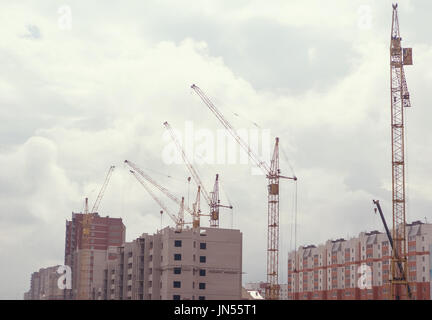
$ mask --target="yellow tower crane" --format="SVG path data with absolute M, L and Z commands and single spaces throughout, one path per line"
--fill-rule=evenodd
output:
M 85 206 L 82 221 L 81 242 L 78 246 L 79 252 L 79 277 L 77 298 L 80 300 L 86 300 L 91 299 L 92 281 L 92 273 L 91 260 L 92 248 L 90 245 L 91 227 L 93 218 L 97 211 L 115 167 L 116 166 L 111 166 L 107 174 L 104 182 L 95 201 L 91 211 L 88 210 L 88 198 L 85 198 Z
M 395 300 L 401 299 L 407 296 L 408 287 L 407 266 L 407 255 L 406 222 L 405 173 L 405 164 L 404 109 L 411 106 L 410 99 L 404 72 L 404 65 L 412 65 L 412 48 L 402 48 L 397 9 L 397 4 L 393 4 L 392 19 L 392 25 L 390 47 L 390 86 L 391 108 L 391 130 L 392 152 L 392 203 L 393 225 L 393 244 L 391 267 L 391 298 Z
M 183 205 L 185 210 L 192 216 L 192 223 L 194 228 L 200 227 L 200 213 L 194 209 L 191 209 L 186 205 L 178 198 L 174 195 L 169 190 L 158 183 L 134 163 L 128 160 L 123 161 L 131 168 L 133 169 L 134 175 L 137 178 L 137 174 L 148 182 L 152 185 L 158 189 L 174 202 L 179 205 Z M 198 188 L 198 195 L 200 191 Z

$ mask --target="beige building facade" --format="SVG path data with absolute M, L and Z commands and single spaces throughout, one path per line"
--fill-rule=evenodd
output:
M 114 259 L 108 260 L 104 274 L 104 284 L 99 291 L 98 299 L 132 300 L 241 300 L 242 280 L 242 233 L 238 230 L 215 228 L 199 228 L 195 229 L 187 228 L 179 232 L 172 228 L 167 227 L 152 235 L 144 234 L 139 238 L 120 247 L 112 247 L 108 249 L 108 254 Z
M 46 268 L 41 268 L 39 271 L 35 272 L 31 275 L 31 279 L 30 290 L 24 294 L 24 300 L 64 300 L 64 290 L 60 289 L 58 285 L 58 281 L 61 275 L 57 271 L 60 266 L 53 266 Z
M 312 245 L 300 247 L 296 252 L 289 253 L 288 266 L 288 299 L 310 300 L 314 299 L 345 300 L 355 300 L 359 299 L 370 300 L 388 299 L 390 291 L 391 263 L 391 248 L 386 234 L 378 231 L 360 233 L 358 237 L 347 240 L 343 239 L 329 240 L 324 244 L 316 246 Z M 407 225 L 408 273 L 408 278 L 414 299 L 425 300 L 431 300 L 432 257 L 430 253 L 432 249 L 432 225 L 417 221 Z M 370 281 L 366 279 L 365 269 L 370 270 L 367 274 Z

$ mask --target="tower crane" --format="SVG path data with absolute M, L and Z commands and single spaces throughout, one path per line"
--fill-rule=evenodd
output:
M 251 160 L 262 170 L 268 180 L 267 190 L 268 206 L 267 260 L 267 284 L 265 292 L 267 299 L 274 300 L 278 300 L 280 287 L 278 283 L 279 247 L 279 179 L 287 179 L 297 181 L 296 177 L 289 177 L 280 175 L 279 160 L 279 137 L 275 138 L 275 145 L 272 158 L 270 165 L 260 159 L 260 157 L 254 153 L 248 144 L 240 137 L 232 126 L 228 121 L 199 87 L 194 84 L 191 87 L 198 95 L 207 106 L 232 136 L 248 155 Z
M 234 207 L 220 204 L 219 195 L 219 176 L 217 173 L 214 186 L 213 191 L 209 194 L 203 184 L 199 175 L 197 171 L 191 163 L 188 158 L 181 144 L 178 140 L 172 128 L 168 122 L 164 122 L 164 126 L 170 134 L 173 141 L 176 145 L 189 171 L 197 186 L 200 186 L 203 195 L 210 209 L 210 227 L 219 227 L 219 209 L 220 207 L 232 209 Z
M 394 246 L 393 241 L 393 237 L 392 239 L 391 233 L 388 227 L 383 213 L 380 205 L 379 200 L 373 200 L 374 205 L 375 203 L 376 209 L 375 207 L 375 212 L 378 210 L 379 213 L 385 229 L 388 239 L 392 249 L 393 251 Z M 402 263 L 399 262 L 397 265 L 400 273 L 404 276 L 403 267 Z M 407 282 L 407 289 L 408 297 L 411 298 L 412 294 L 411 295 L 411 290 L 409 285 Z M 402 279 L 405 280 L 407 279 Z
M 405 77 L 404 69 L 404 65 L 412 65 L 412 48 L 402 48 L 397 9 L 397 4 L 393 4 L 392 19 L 392 25 L 390 47 L 390 72 L 391 88 L 390 92 L 391 102 L 391 130 L 392 152 L 392 206 L 393 228 L 393 244 L 391 270 L 391 295 L 392 299 L 400 299 L 403 294 L 403 288 L 408 289 L 407 272 L 406 221 L 405 209 L 406 205 L 405 190 L 405 159 L 404 132 L 404 107 L 411 107 L 410 99 Z
M 92 216 L 89 212 L 88 207 L 88 199 L 86 196 L 85 201 L 84 210 L 82 218 L 82 224 L 80 249 L 79 260 L 79 279 L 78 288 L 77 299 L 82 300 L 86 300 L 90 298 L 91 283 L 90 280 L 90 266 L 89 243 L 90 231 L 92 220 Z
M 134 163 L 128 160 L 123 161 L 132 168 L 135 173 L 137 173 L 148 182 L 158 189 L 173 201 L 179 205 L 182 205 L 182 200 L 181 200 L 171 193 L 169 190 L 162 186 L 153 179 L 141 169 Z M 193 222 L 193 226 L 195 227 L 199 227 L 200 223 L 199 222 L 199 217 L 198 213 L 193 210 L 192 210 L 187 206 L 186 206 L 183 201 L 183 206 L 186 211 L 192 216 Z
M 184 224 L 185 225 L 186 224 L 184 220 L 184 197 L 182 197 L 180 204 L 180 209 L 177 217 L 173 214 L 171 212 L 166 206 L 153 192 L 146 183 L 144 179 L 144 178 L 132 170 L 129 170 L 140 183 L 146 190 L 150 195 L 159 205 L 163 210 L 165 212 L 166 212 L 176 225 L 176 231 L 181 232 Z
M 80 272 L 79 277 L 80 281 L 78 287 L 78 299 L 82 300 L 90 298 L 91 288 L 91 278 L 90 274 L 92 271 L 90 267 L 90 254 L 89 250 L 91 250 L 90 243 L 90 231 L 93 217 L 97 212 L 99 206 L 104 194 L 108 184 L 115 166 L 110 166 L 108 173 L 96 199 L 91 211 L 89 213 L 88 204 L 88 198 L 85 198 L 85 203 L 84 212 L 82 220 L 81 250 L 80 259 L 79 257 Z

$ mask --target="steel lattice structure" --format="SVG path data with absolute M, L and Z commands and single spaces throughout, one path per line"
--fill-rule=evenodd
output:
M 268 182 L 268 216 L 267 261 L 267 275 L 266 298 L 272 300 L 279 299 L 279 295 L 280 287 L 278 279 L 279 253 L 279 181 L 280 177 L 279 160 L 279 138 L 276 139 L 273 155 L 271 162 L 270 170 L 267 174 Z
M 393 224 L 393 235 L 394 247 L 392 252 L 391 275 L 391 289 L 390 291 L 392 299 L 400 299 L 407 294 L 408 281 L 407 272 L 406 214 L 405 181 L 405 157 L 404 134 L 404 107 L 410 107 L 410 101 L 403 68 L 404 64 L 412 64 L 411 59 L 411 49 L 402 49 L 397 10 L 397 4 L 393 4 L 392 25 L 390 51 L 390 70 L 391 92 L 391 129 L 392 151 L 392 202 Z M 402 271 L 398 266 L 403 265 Z
M 240 137 L 234 128 L 199 87 L 193 84 L 191 87 L 199 96 L 232 136 L 248 155 L 251 160 L 262 170 L 268 180 L 268 223 L 267 246 L 267 284 L 265 290 L 265 298 L 269 300 L 278 300 L 280 287 L 278 280 L 279 250 L 279 179 L 287 179 L 297 181 L 297 177 L 289 177 L 280 175 L 279 160 L 279 138 L 276 138 L 275 146 L 270 166 L 264 161 L 250 148 L 249 144 Z

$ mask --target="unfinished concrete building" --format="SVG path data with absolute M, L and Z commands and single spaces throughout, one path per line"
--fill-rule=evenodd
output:
M 72 220 L 66 222 L 65 257 L 65 265 L 71 266 L 72 274 L 72 290 L 66 290 L 65 299 L 76 299 L 81 286 L 85 286 L 87 293 L 86 299 L 95 299 L 103 283 L 103 272 L 107 261 L 110 257 L 107 251 L 109 246 L 121 246 L 125 241 L 125 227 L 121 218 L 100 217 L 97 213 L 92 214 L 92 220 L 90 228 L 89 244 L 83 248 L 82 243 L 82 231 L 83 213 L 72 213 Z M 84 250 L 88 252 L 84 254 L 90 257 L 88 264 L 85 269 L 89 272 L 90 285 L 80 283 L 80 274 L 81 270 L 80 259 L 83 255 Z
M 118 248 L 111 248 L 107 251 L 116 258 L 107 262 L 104 274 L 104 284 L 100 291 L 99 299 L 133 300 L 222 300 L 241 299 L 242 281 L 242 233 L 238 230 L 215 228 L 184 229 L 181 233 L 172 228 L 167 227 L 152 235 L 144 234 L 139 238 Z

